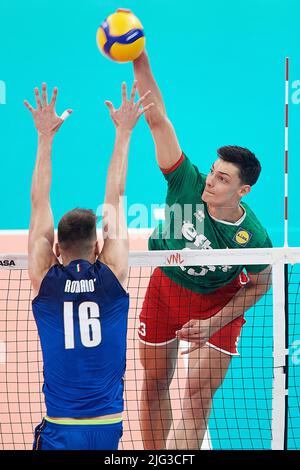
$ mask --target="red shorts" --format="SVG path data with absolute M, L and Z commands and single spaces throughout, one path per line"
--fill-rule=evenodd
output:
M 239 276 L 230 283 L 225 286 L 207 294 L 203 294 L 194 292 L 177 284 L 168 277 L 157 267 L 151 276 L 140 315 L 140 326 L 138 331 L 139 339 L 146 344 L 155 345 L 157 346 L 166 344 L 176 339 L 176 331 L 181 329 L 183 325 L 192 319 L 207 319 L 213 316 L 217 313 L 234 297 L 237 292 L 247 284 L 248 280 L 246 274 L 242 272 Z M 214 348 L 231 355 L 239 355 L 237 348 L 237 343 L 241 332 L 242 326 L 246 323 L 243 314 L 223 327 L 212 336 L 207 344 Z

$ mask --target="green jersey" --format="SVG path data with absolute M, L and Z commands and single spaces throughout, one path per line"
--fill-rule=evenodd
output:
M 232 223 L 215 219 L 209 214 L 207 205 L 202 199 L 202 194 L 205 186 L 206 176 L 200 173 L 197 167 L 193 165 L 187 157 L 183 155 L 177 164 L 169 171 L 163 174 L 168 183 L 168 190 L 166 199 L 165 218 L 154 231 L 149 240 L 149 250 L 217 249 L 236 248 L 254 248 L 273 247 L 266 231 L 260 223 L 255 215 L 247 204 L 241 203 L 244 213 L 242 217 L 236 222 Z M 160 269 L 175 282 L 193 291 L 203 293 L 209 293 L 231 282 L 244 268 L 250 273 L 258 273 L 265 269 L 268 265 L 229 266 L 198 266 L 164 267 Z

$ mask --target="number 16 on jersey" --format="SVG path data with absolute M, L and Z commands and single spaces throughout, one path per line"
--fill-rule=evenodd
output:
M 94 302 L 82 302 L 78 307 L 79 328 L 82 345 L 86 347 L 97 347 L 101 342 L 101 334 L 100 313 L 98 304 Z M 65 345 L 65 349 L 74 349 L 75 347 L 74 315 L 74 302 L 64 302 L 64 325 Z

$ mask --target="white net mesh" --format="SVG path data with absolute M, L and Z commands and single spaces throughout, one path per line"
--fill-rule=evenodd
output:
M 127 369 L 125 381 L 125 398 L 124 431 L 120 449 L 143 449 L 144 444 L 141 432 L 141 419 L 140 406 L 143 371 L 140 360 L 137 333 L 139 326 L 139 317 L 150 277 L 156 266 L 197 265 L 236 265 L 271 264 L 273 272 L 273 287 L 250 308 L 245 315 L 247 322 L 243 328 L 238 347 L 239 355 L 232 359 L 224 381 L 214 396 L 210 418 L 201 448 L 226 449 L 265 449 L 286 447 L 292 449 L 300 448 L 299 391 L 300 341 L 299 305 L 300 279 L 300 264 L 290 264 L 300 262 L 300 250 L 296 249 L 240 250 L 215 250 L 209 253 L 201 251 L 179 253 L 171 252 L 131 252 L 128 285 L 130 300 L 127 349 Z M 27 272 L 27 259 L 25 255 L 0 255 L 0 424 L 0 448 L 5 449 L 30 449 L 33 441 L 33 431 L 45 414 L 44 402 L 42 392 L 42 358 L 39 341 L 31 309 L 31 288 Z M 166 397 L 173 414 L 173 427 L 183 427 L 181 435 L 188 435 L 185 395 L 186 378 L 190 365 L 187 357 L 179 354 L 170 388 L 170 394 Z M 284 264 L 289 264 L 288 279 L 284 279 Z M 285 381 L 288 376 L 288 401 L 285 400 Z M 288 368 L 285 368 L 286 348 L 289 348 Z M 288 290 L 288 309 L 284 304 L 285 290 Z M 165 416 L 161 413 L 161 426 L 165 427 Z M 200 368 L 199 377 L 205 375 L 205 370 Z M 196 417 L 199 410 L 195 410 L 195 427 L 197 427 Z M 287 345 L 285 331 L 288 327 Z

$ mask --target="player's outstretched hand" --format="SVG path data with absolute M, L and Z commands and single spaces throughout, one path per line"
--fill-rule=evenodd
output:
M 116 127 L 116 128 L 123 129 L 131 131 L 135 126 L 141 115 L 148 111 L 151 107 L 155 106 L 153 102 L 142 108 L 141 106 L 147 97 L 151 94 L 150 90 L 143 95 L 136 103 L 134 101 L 137 88 L 137 81 L 134 81 L 129 101 L 127 98 L 127 89 L 125 81 L 122 84 L 122 103 L 119 109 L 115 109 L 111 101 L 105 101 L 105 103 L 108 108 L 110 112 L 111 117 Z
M 72 113 L 71 109 L 66 110 L 60 117 L 56 115 L 55 106 L 58 90 L 55 86 L 53 93 L 50 103 L 48 104 L 46 83 L 42 83 L 42 101 L 37 86 L 34 90 L 37 108 L 35 109 L 24 99 L 24 103 L 27 108 L 32 114 L 36 128 L 39 134 L 40 135 L 44 135 L 53 136 L 58 130 L 66 118 Z

